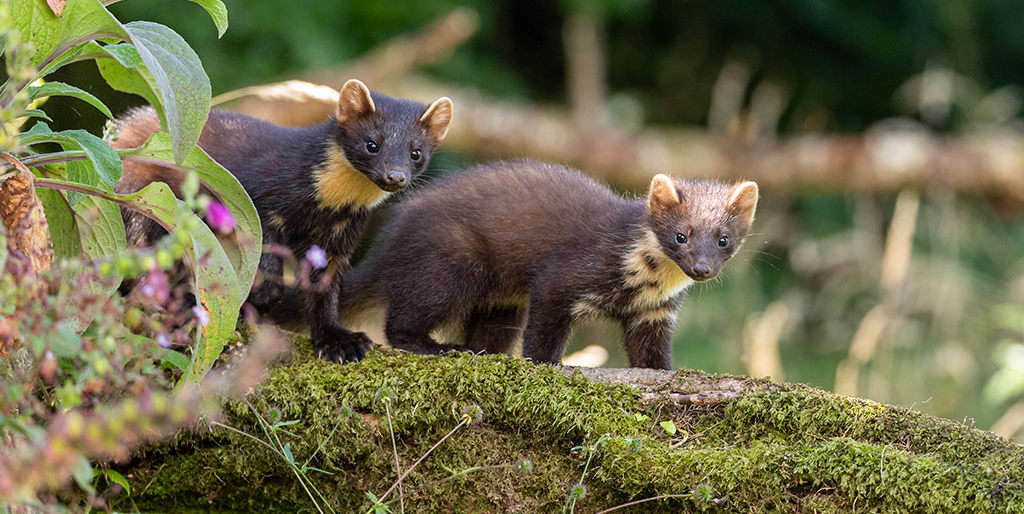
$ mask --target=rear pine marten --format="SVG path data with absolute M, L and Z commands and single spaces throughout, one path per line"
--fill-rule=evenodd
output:
M 321 125 L 302 128 L 285 127 L 237 113 L 212 109 L 199 139 L 199 146 L 236 177 L 251 198 L 260 217 L 264 244 L 285 246 L 299 259 L 315 244 L 327 253 L 329 267 L 311 272 L 310 282 L 317 285 L 324 271 L 334 272 L 326 287 L 314 287 L 297 292 L 317 356 L 338 362 L 361 360 L 373 343 L 363 334 L 347 330 L 338 321 L 338 301 L 343 275 L 373 208 L 418 178 L 446 136 L 454 105 L 446 96 L 429 105 L 370 92 L 362 82 L 350 79 L 341 90 L 334 117 Z M 265 252 L 258 265 L 265 279 L 251 291 L 248 300 L 262 313 L 270 313 L 284 296 L 282 256 Z M 136 192 L 155 180 L 166 182 L 180 197 L 181 173 L 155 164 L 127 161 L 115 190 L 123 193 Z M 161 127 L 158 116 L 150 106 L 134 110 L 117 122 L 115 148 L 136 148 Z M 150 244 L 166 232 L 156 222 L 127 209 L 124 214 L 130 244 Z
M 740 246 L 754 218 L 759 189 L 754 182 L 724 183 L 655 176 L 645 198 L 629 202 L 571 168 L 542 162 L 521 160 L 477 166 L 448 177 L 398 204 L 367 255 L 346 277 L 342 297 L 342 320 L 352 320 L 383 306 L 385 313 L 385 334 L 391 346 L 417 353 L 440 353 L 449 349 L 505 354 L 522 333 L 524 358 L 555 364 L 561 359 L 572 327 L 583 319 L 600 315 L 620 322 L 630 366 L 671 369 L 671 336 L 684 293 L 691 284 L 713 279 Z M 462 334 L 460 345 L 438 344 L 430 334 L 452 327 Z

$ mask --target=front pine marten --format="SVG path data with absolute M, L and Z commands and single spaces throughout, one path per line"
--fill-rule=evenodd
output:
M 346 278 L 342 298 L 342 319 L 354 318 L 376 307 L 384 306 L 386 339 L 394 347 L 418 353 L 439 353 L 450 349 L 492 353 L 507 353 L 522 332 L 524 358 L 556 364 L 561 358 L 573 325 L 592 316 L 605 316 L 620 322 L 630 366 L 671 369 L 671 335 L 685 290 L 694 283 L 714 279 L 741 244 L 753 221 L 759 192 L 755 182 L 724 183 L 655 176 L 645 199 L 627 201 L 575 170 L 557 164 L 520 160 L 479 166 L 451 176 L 410 197 L 398 206 L 366 257 Z M 438 344 L 430 334 L 454 323 L 463 336 L 459 345 Z
M 372 211 L 392 193 L 402 189 L 424 173 L 432 154 L 445 138 L 454 108 L 450 99 L 443 97 L 429 105 L 370 92 L 362 82 L 350 79 L 342 88 L 334 117 L 323 124 L 304 128 L 285 127 L 236 113 L 213 109 L 199 139 L 199 146 L 236 177 L 251 198 L 260 217 L 264 244 L 287 246 L 295 257 L 303 257 L 314 244 L 325 250 L 329 264 L 326 269 L 314 270 L 309 278 L 316 285 L 324 271 L 333 272 L 326 288 L 310 288 L 298 293 L 317 356 L 338 362 L 360 360 L 372 343 L 364 334 L 347 330 L 338 321 L 338 300 L 343 274 Z M 167 182 L 178 195 L 183 176 L 180 172 L 154 164 L 128 161 L 115 190 L 122 193 L 135 192 L 155 181 Z M 271 312 L 284 296 L 282 256 L 264 253 L 259 266 L 266 279 L 247 298 L 262 313 Z M 141 108 L 118 120 L 114 148 L 136 148 L 161 127 L 153 108 Z M 154 221 L 137 213 L 124 211 L 129 243 L 150 244 L 165 232 Z

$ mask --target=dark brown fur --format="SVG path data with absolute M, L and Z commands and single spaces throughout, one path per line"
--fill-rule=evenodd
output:
M 338 362 L 360 360 L 372 343 L 364 334 L 347 331 L 336 318 L 343 271 L 348 270 L 350 257 L 367 224 L 370 212 L 390 193 L 408 185 L 425 170 L 432 154 L 444 139 L 452 112 L 451 100 L 442 97 L 430 106 L 371 92 L 360 82 L 352 79 L 341 91 L 335 117 L 321 125 L 303 128 L 284 127 L 237 113 L 213 110 L 201 134 L 199 146 L 235 176 L 252 199 L 261 220 L 264 243 L 287 246 L 296 257 L 303 258 L 314 244 L 326 251 L 330 264 L 326 270 L 336 270 L 326 287 L 312 287 L 298 294 L 317 355 Z M 284 296 L 281 256 L 264 253 L 259 264 L 263 277 L 247 299 L 262 312 L 272 312 Z M 183 173 L 157 165 L 127 159 L 117 192 L 134 192 L 155 181 L 165 181 L 178 195 Z M 152 107 L 134 110 L 118 121 L 114 148 L 138 147 L 161 126 Z M 124 211 L 129 242 L 138 245 L 150 244 L 164 232 L 154 221 L 134 212 Z M 325 270 L 314 270 L 309 278 L 316 285 Z
M 594 315 L 617 319 L 623 330 L 630 366 L 671 369 L 671 334 L 686 288 L 694 281 L 712 280 L 746 237 L 756 209 L 757 185 L 751 182 L 728 184 L 656 176 L 647 198 L 626 201 L 573 169 L 553 164 L 524 160 L 478 166 L 446 178 L 398 205 L 364 261 L 353 270 L 344 284 L 342 318 L 355 317 L 377 305 L 385 308 L 386 336 L 391 346 L 419 353 L 438 353 L 451 349 L 496 353 L 507 352 L 522 333 L 524 357 L 554 364 L 561 359 L 571 328 L 578 322 Z M 453 323 L 462 331 L 462 345 L 442 345 L 430 333 Z

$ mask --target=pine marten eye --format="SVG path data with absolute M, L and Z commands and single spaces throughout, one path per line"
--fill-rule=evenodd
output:
M 377 153 L 379 150 L 377 143 L 371 140 L 370 140 L 366 142 L 366 148 L 368 152 L 373 153 Z
M 718 245 L 723 248 L 728 246 L 730 241 L 728 237 L 727 236 L 723 236 L 718 240 Z
M 410 158 L 414 161 L 418 161 L 421 157 L 421 150 L 417 149 L 411 152 Z
M 676 238 L 677 243 L 681 244 L 685 244 L 687 241 L 687 236 L 681 233 L 677 233 Z

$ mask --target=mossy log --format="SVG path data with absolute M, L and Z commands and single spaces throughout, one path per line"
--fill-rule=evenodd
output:
M 804 386 L 693 372 L 624 372 L 612 380 L 639 382 L 639 386 L 595 381 L 581 372 L 505 356 L 418 356 L 390 350 L 374 350 L 361 363 L 338 365 L 312 359 L 307 340 L 298 342 L 292 362 L 275 367 L 245 400 L 228 403 L 222 422 L 240 432 L 214 426 L 182 433 L 170 441 L 138 449 L 132 461 L 120 469 L 132 484 L 131 495 L 115 507 L 164 512 L 313 512 L 319 511 L 282 455 L 257 440 L 271 441 L 256 413 L 266 420 L 297 421 L 276 434 L 300 466 L 315 453 L 306 472 L 317 490 L 311 493 L 325 512 L 373 512 L 368 492 L 380 497 L 398 479 L 392 433 L 402 473 L 427 455 L 384 500 L 394 512 L 555 512 L 565 509 L 571 488 L 582 481 L 586 495 L 575 503 L 575 511 L 593 513 L 631 502 L 662 496 L 615 512 L 1024 512 L 1024 449 L 990 433 L 908 409 L 833 394 Z M 483 408 L 483 422 L 461 427 L 430 452 L 458 423 L 467 404 Z M 532 473 L 518 473 L 515 464 L 525 458 L 532 462 Z M 601 380 L 617 373 L 604 370 L 593 372 Z M 662 424 L 670 420 L 676 429 L 673 437 Z

